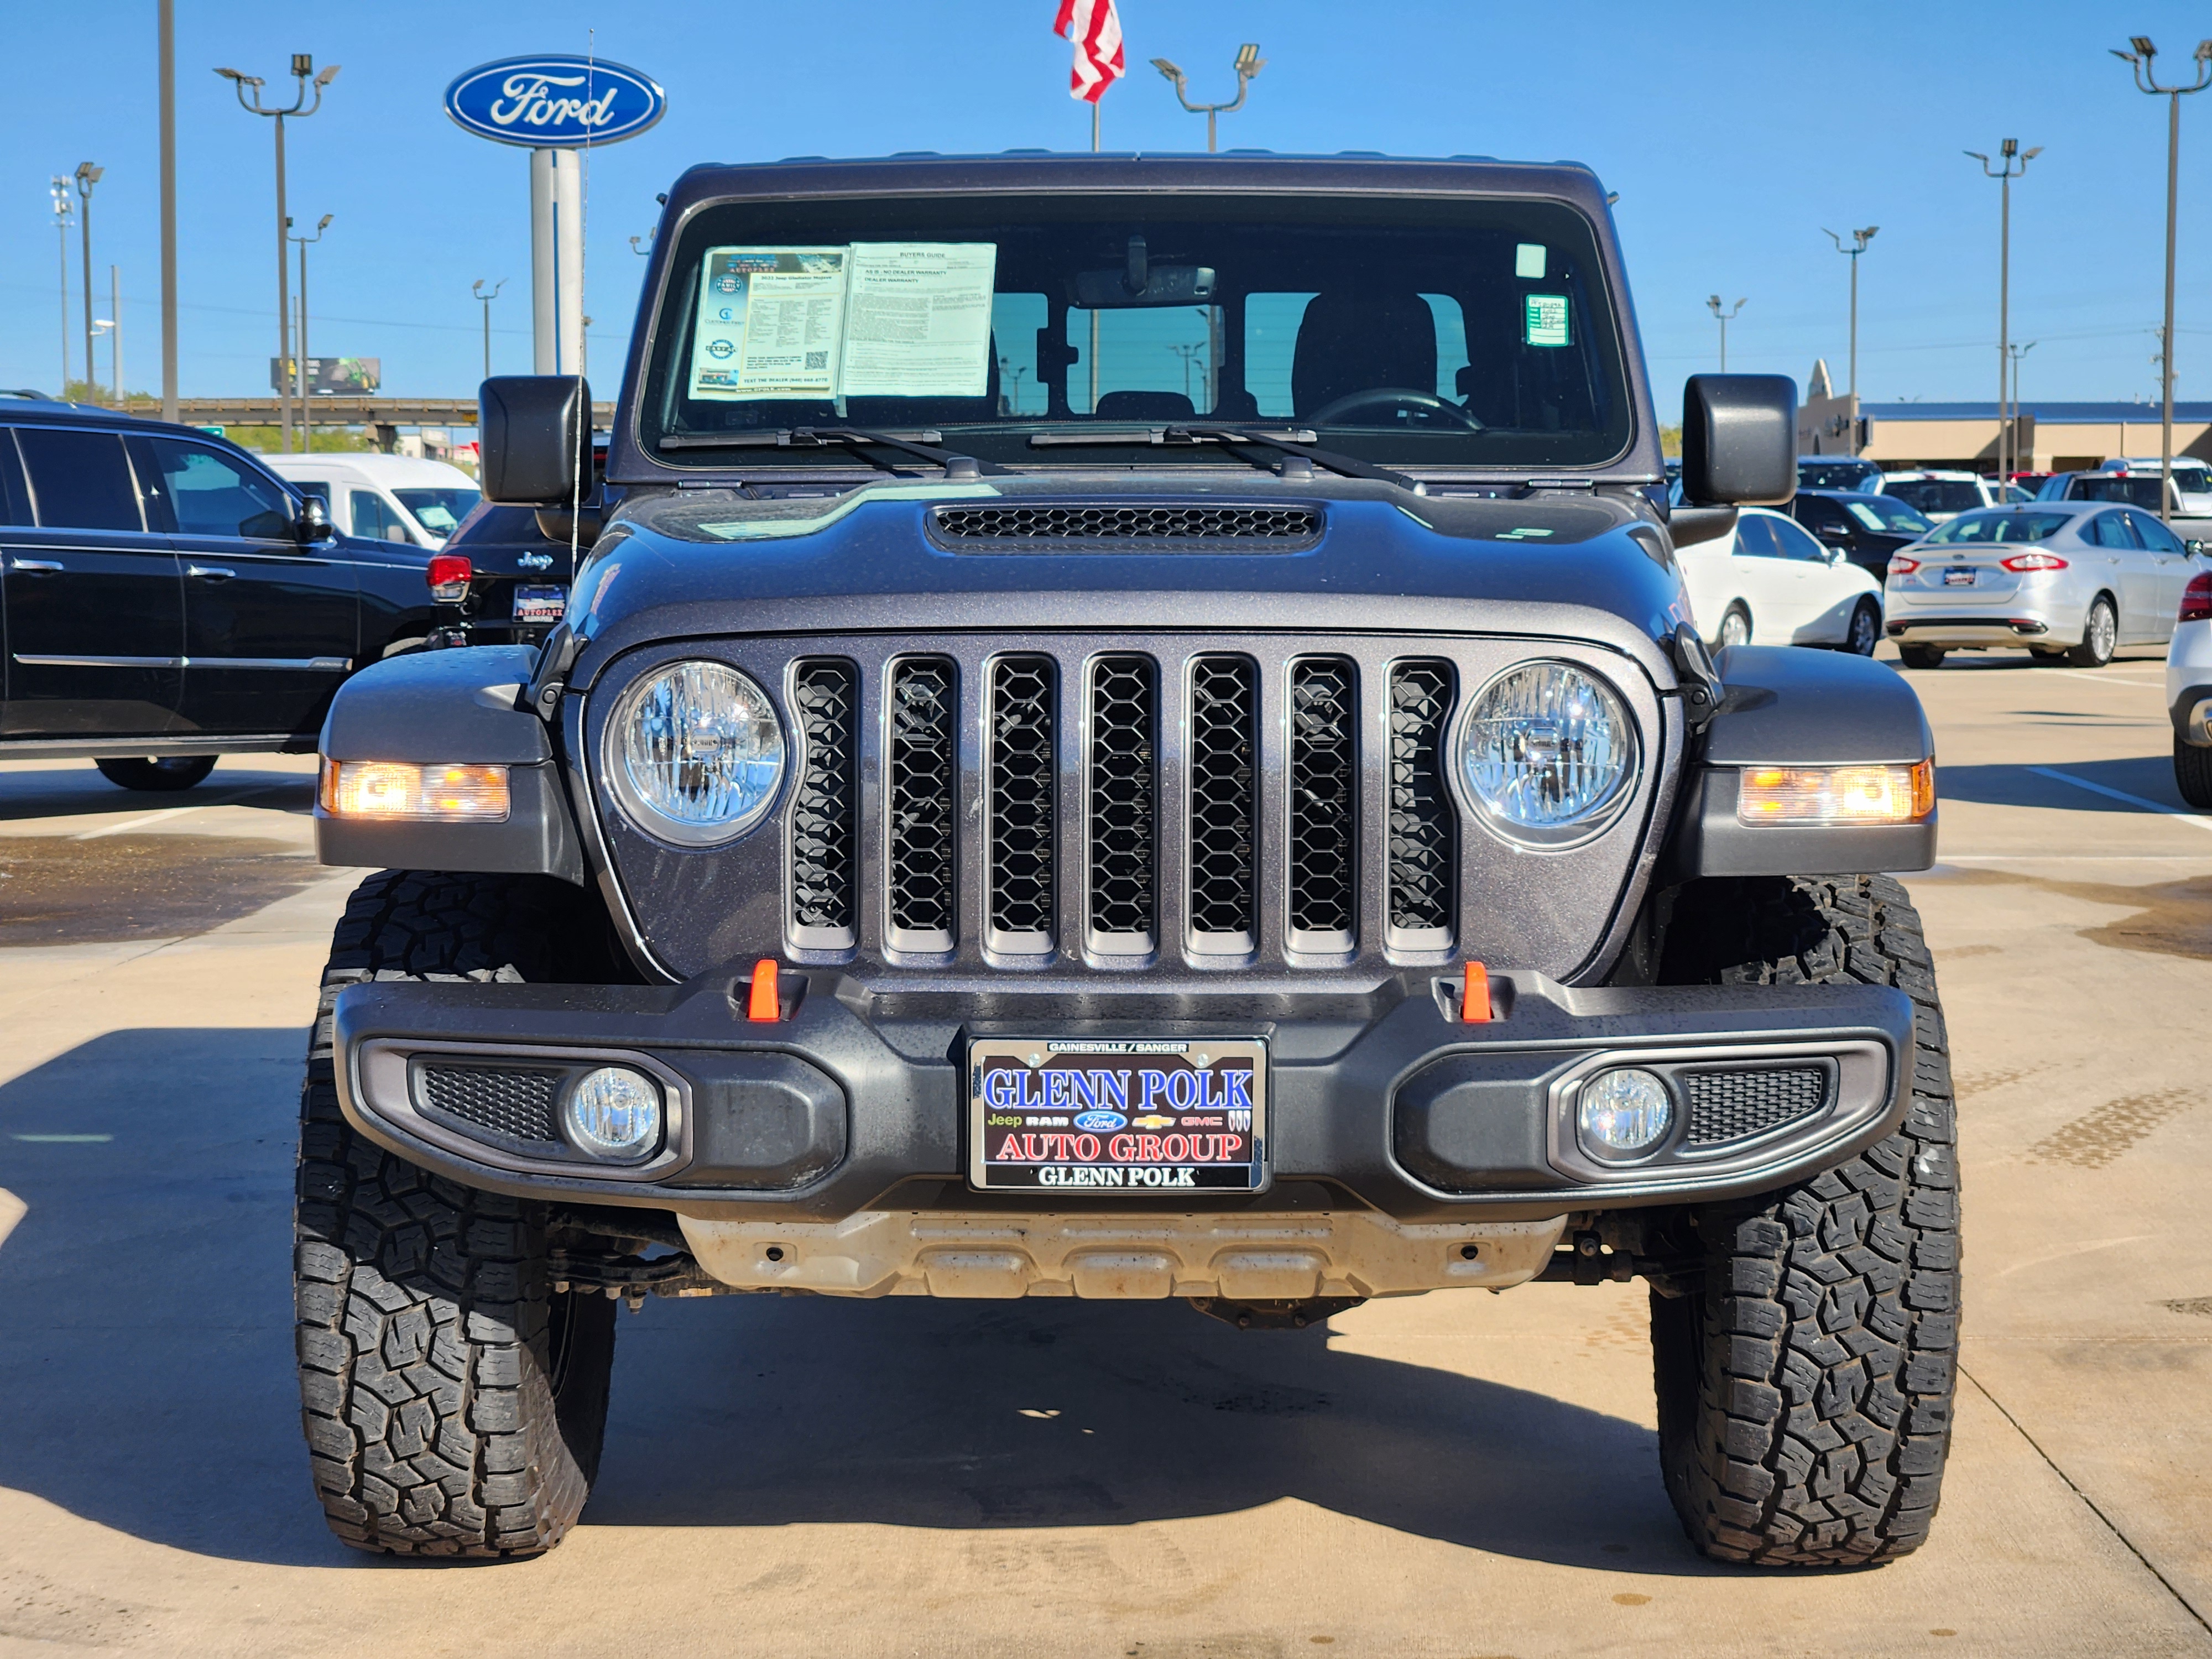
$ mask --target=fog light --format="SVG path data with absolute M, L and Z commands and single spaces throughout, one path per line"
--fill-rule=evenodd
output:
M 1671 1097 L 1664 1082 L 1651 1072 L 1638 1069 L 1618 1069 L 1603 1072 L 1584 1083 L 1580 1091 L 1577 1120 L 1578 1137 L 1591 1156 L 1609 1161 L 1639 1155 L 1656 1146 L 1668 1135 L 1674 1115 Z
M 631 1160 L 650 1152 L 661 1138 L 662 1109 L 660 1091 L 653 1080 L 635 1070 L 622 1066 L 602 1066 L 586 1074 L 571 1088 L 562 1109 L 563 1129 L 571 1143 L 588 1156 L 608 1160 Z

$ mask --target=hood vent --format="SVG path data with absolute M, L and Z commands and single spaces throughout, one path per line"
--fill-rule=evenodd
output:
M 941 538 L 975 551 L 1025 551 L 1043 548 L 1115 551 L 1132 544 L 1187 550 L 1284 551 L 1310 547 L 1319 539 L 1322 514 L 1313 507 L 1181 502 L 1153 505 L 1082 503 L 963 505 L 935 508 L 934 525 Z

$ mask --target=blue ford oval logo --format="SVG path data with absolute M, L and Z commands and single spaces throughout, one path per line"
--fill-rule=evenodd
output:
M 1105 1110 L 1091 1110 L 1079 1114 L 1073 1120 L 1073 1127 L 1079 1130 L 1089 1133 L 1106 1133 L 1124 1128 L 1127 1120 L 1122 1115 Z
M 505 58 L 465 71 L 447 88 L 444 101 L 447 113 L 465 130 L 495 141 L 527 147 L 573 148 L 606 143 L 634 136 L 654 125 L 665 111 L 665 94 L 655 82 L 636 70 L 605 60 L 560 53 Z

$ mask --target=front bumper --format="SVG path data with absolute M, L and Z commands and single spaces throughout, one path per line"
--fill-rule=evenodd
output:
M 1870 986 L 1575 989 L 1520 971 L 1492 976 L 1496 1018 L 1472 1024 L 1457 1018 L 1456 980 L 1411 970 L 1359 990 L 1283 990 L 1279 982 L 1217 995 L 980 991 L 866 982 L 830 971 L 785 971 L 781 1021 L 749 1023 L 744 979 L 721 972 L 672 988 L 378 981 L 346 988 L 336 1003 L 337 1073 L 343 1109 L 357 1130 L 411 1163 L 470 1186 L 530 1197 L 673 1210 L 698 1237 L 707 1224 L 777 1224 L 836 1226 L 868 1214 L 1243 1216 L 1351 1210 L 1405 1224 L 1548 1222 L 1565 1214 L 1769 1191 L 1838 1163 L 1894 1128 L 1909 1103 L 1913 1008 L 1900 991 Z M 1271 1185 L 1258 1193 L 989 1193 L 969 1188 L 963 1065 L 969 1036 L 1014 1032 L 1064 1036 L 1261 1036 L 1269 1046 Z M 441 1110 L 425 1091 L 425 1064 L 558 1078 L 614 1059 L 659 1077 L 670 1106 L 665 1144 L 634 1166 L 613 1167 Z M 1617 1062 L 1644 1066 L 1668 1078 L 1679 1104 L 1674 1133 L 1641 1162 L 1601 1164 L 1577 1145 L 1573 1115 L 1579 1081 Z M 1790 1112 L 1759 1115 L 1777 1077 L 1793 1079 Z

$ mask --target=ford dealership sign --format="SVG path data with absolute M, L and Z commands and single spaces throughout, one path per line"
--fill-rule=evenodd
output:
M 665 111 L 665 94 L 655 82 L 635 70 L 604 60 L 557 53 L 514 58 L 484 64 L 463 74 L 448 87 L 444 100 L 447 113 L 465 130 L 495 141 L 527 147 L 574 149 L 630 137 L 653 125 Z

